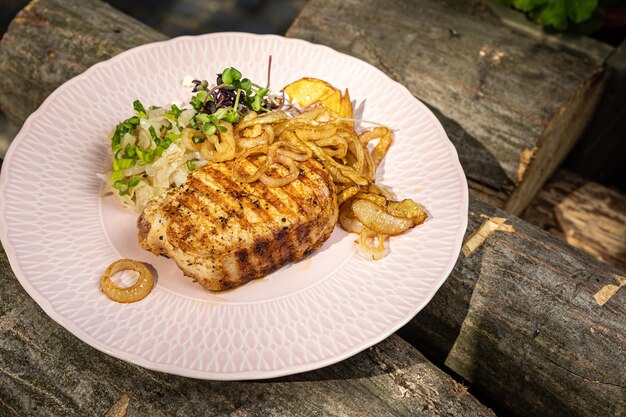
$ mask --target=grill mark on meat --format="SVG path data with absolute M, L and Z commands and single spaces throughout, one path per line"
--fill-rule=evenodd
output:
M 302 198 L 296 198 L 301 214 L 306 216 L 310 212 L 315 210 L 315 206 L 308 201 L 311 199 L 299 191 L 299 188 L 303 187 L 312 190 L 317 198 L 317 187 L 313 184 L 321 178 L 309 178 L 315 172 L 308 169 L 307 164 L 300 164 L 300 169 L 304 172 L 298 178 L 297 180 L 289 184 L 285 191 L 288 195 L 296 195 Z
M 219 193 L 208 184 L 194 177 L 189 185 L 194 187 L 202 197 L 219 207 L 226 216 L 236 216 L 241 223 L 241 227 L 244 228 L 252 227 L 252 225 L 246 217 L 243 211 L 241 210 L 240 205 L 247 201 L 244 197 L 238 199 L 227 193 Z M 210 174 L 218 176 L 215 185 L 224 187 L 225 185 L 219 182 L 221 173 L 216 170 L 211 170 Z M 253 209 L 250 207 L 246 207 L 246 209 Z
M 260 197 L 269 205 L 271 205 L 278 213 L 282 213 L 288 216 L 294 215 L 295 214 L 293 201 L 289 199 L 287 195 L 284 194 L 281 187 L 274 188 L 268 187 L 255 187 L 251 184 L 245 184 L 246 188 Z M 257 167 L 257 165 L 248 161 L 246 168 L 252 166 Z M 280 198 L 281 196 L 286 197 L 289 204 L 287 204 Z
M 188 234 L 184 239 L 188 240 L 192 237 L 196 237 L 192 240 L 191 247 L 195 250 L 205 254 L 204 248 L 210 246 L 210 240 L 212 236 L 217 235 L 224 234 L 227 228 L 226 223 L 219 219 L 226 219 L 218 213 L 214 205 L 207 205 L 198 199 L 199 194 L 188 193 L 184 193 L 182 200 L 183 207 L 188 210 L 187 215 L 180 216 L 180 220 L 176 222 L 183 230 L 187 230 Z
M 223 195 L 216 190 L 208 183 L 194 175 L 188 180 L 188 189 L 197 197 L 203 200 L 208 200 L 209 205 L 217 206 L 221 212 L 219 215 L 227 215 L 231 209 L 231 205 L 227 199 L 223 197 Z
M 238 263 L 238 268 L 242 279 L 246 279 L 250 276 L 255 274 L 255 270 L 252 265 L 253 265 L 249 260 L 248 251 L 245 249 L 241 249 L 236 252 L 237 259 Z
M 291 216 L 295 214 L 290 206 L 286 205 L 269 187 L 264 187 L 264 188 L 257 190 L 257 195 L 267 206 L 271 207 L 276 214 Z
M 211 174 L 214 175 L 216 180 L 224 189 L 231 190 L 231 192 L 228 196 L 228 198 L 232 198 L 236 205 L 242 212 L 243 215 L 254 213 L 266 223 L 272 220 L 272 217 L 268 214 L 266 210 L 262 209 L 259 202 L 254 193 L 255 189 L 247 189 L 247 187 L 242 187 L 243 184 L 232 180 L 230 175 L 226 174 L 220 170 L 215 169 Z M 245 219 L 249 223 L 254 223 L 249 219 Z M 242 188 L 245 193 L 241 193 Z M 232 167 L 232 162 L 229 166 Z M 243 205 L 243 210 L 240 209 Z M 237 192 L 233 193 L 236 189 Z
M 200 191 L 190 185 L 190 188 L 184 190 L 184 191 L 181 195 L 180 204 L 191 212 L 199 217 L 215 220 L 221 215 L 226 213 L 225 209 L 218 204 L 215 204 L 210 198 L 212 204 L 207 204 L 203 201 L 200 201 L 203 195 Z M 217 206 L 221 211 L 216 210 L 215 206 Z M 193 192 L 194 189 L 199 192 Z
M 322 191 L 325 191 L 318 188 L 320 187 L 312 187 L 313 179 L 308 175 L 301 175 L 300 177 L 304 185 L 312 189 L 314 194 L 317 201 L 311 204 L 316 205 L 327 200 L 330 197 Z M 302 167 L 306 170 L 315 175 L 315 181 L 324 181 L 329 190 L 332 190 L 334 185 L 327 181 L 328 177 L 322 169 L 318 169 L 314 164 L 310 164 Z
M 275 251 L 274 250 L 278 262 L 288 262 L 290 258 L 292 259 L 296 257 L 296 250 L 297 248 L 292 240 L 293 236 L 283 229 L 280 229 L 276 234 L 276 239 L 275 239 L 277 247 Z
M 298 209 L 298 213 L 303 216 L 307 216 L 306 203 L 306 196 L 301 196 L 302 192 L 297 189 L 295 183 L 301 187 L 304 185 L 298 181 L 300 180 L 296 180 L 291 183 L 284 187 L 283 186 L 283 191 L 296 205 Z
M 334 190 L 334 184 L 331 177 L 327 174 L 322 165 L 318 164 L 311 164 L 307 167 L 318 176 L 316 177 L 322 181 L 326 184 L 328 190 Z M 320 188 L 319 191 L 316 186 L 315 191 L 324 192 Z

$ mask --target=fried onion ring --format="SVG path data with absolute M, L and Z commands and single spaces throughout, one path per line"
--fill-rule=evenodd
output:
M 105 272 L 101 280 L 101 290 L 109 298 L 114 301 L 122 303 L 131 303 L 139 301 L 145 298 L 151 291 L 154 285 L 154 279 L 151 273 L 143 263 L 130 259 L 121 259 L 112 263 Z M 125 288 L 120 287 L 113 282 L 110 278 L 115 274 L 125 270 L 136 271 L 140 275 L 134 284 Z

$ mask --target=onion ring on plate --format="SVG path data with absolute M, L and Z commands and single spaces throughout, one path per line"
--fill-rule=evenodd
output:
M 122 303 L 130 303 L 142 300 L 150 293 L 154 285 L 154 279 L 151 273 L 143 263 L 130 259 L 122 259 L 114 262 L 107 268 L 101 280 L 101 289 L 111 300 Z M 118 272 L 125 270 L 130 270 L 139 273 L 139 277 L 134 284 L 126 288 L 119 287 L 110 278 Z

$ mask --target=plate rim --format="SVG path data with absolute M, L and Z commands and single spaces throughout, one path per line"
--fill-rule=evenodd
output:
M 444 269 L 444 278 L 424 300 L 412 308 L 410 313 L 385 331 L 372 338 L 365 339 L 343 353 L 326 358 L 270 370 L 263 370 L 227 372 L 212 372 L 193 370 L 176 365 L 153 362 L 142 357 L 119 349 L 113 349 L 93 337 L 56 311 L 46 298 L 37 291 L 20 268 L 16 253 L 8 236 L 8 227 L 0 223 L 0 239 L 12 270 L 21 285 L 46 315 L 84 343 L 112 357 L 150 370 L 197 379 L 222 381 L 266 379 L 312 371 L 340 362 L 355 355 L 387 338 L 415 317 L 432 299 L 449 277 L 458 259 L 458 255 L 450 260 Z M 272 34 L 258 34 L 242 32 L 228 31 L 197 35 L 187 35 L 141 45 L 131 48 L 105 60 L 94 64 L 81 73 L 66 81 L 55 89 L 26 120 L 13 140 L 3 160 L 0 176 L 0 196 L 4 197 L 8 184 L 9 171 L 14 152 L 29 130 L 32 123 L 65 88 L 87 77 L 97 69 L 109 66 L 130 54 L 157 47 L 161 45 L 189 40 L 199 40 L 224 37 L 259 38 L 273 38 L 283 42 L 306 45 L 310 48 L 322 49 L 368 66 L 385 77 L 411 97 L 425 110 L 429 118 L 433 120 L 439 135 L 443 135 L 446 140 L 445 145 L 451 161 L 456 165 L 456 173 L 462 185 L 460 215 L 461 223 L 453 245 L 454 253 L 460 254 L 463 239 L 468 226 L 469 196 L 467 180 L 456 149 L 447 135 L 440 121 L 424 103 L 416 97 L 403 85 L 372 64 L 328 46 L 301 39 Z M 6 199 L 0 198 L 0 218 L 4 219 Z

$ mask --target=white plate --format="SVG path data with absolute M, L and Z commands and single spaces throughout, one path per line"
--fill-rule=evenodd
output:
M 3 165 L 0 186 L 1 239 L 13 269 L 21 284 L 49 316 L 88 344 L 110 355 L 155 370 L 197 378 L 227 380 L 268 378 L 310 370 L 338 362 L 384 339 L 411 319 L 429 301 L 448 276 L 458 256 L 467 221 L 468 197 L 466 181 L 455 150 L 435 116 L 405 88 L 371 65 L 323 46 L 277 36 L 234 33 L 219 33 L 195 37 L 185 37 L 138 47 L 97 65 L 58 88 L 27 121 L 12 144 Z M 186 74 L 210 80 L 227 65 L 237 67 L 246 77 L 265 83 L 268 55 L 273 55 L 271 82 L 275 90 L 303 76 L 319 77 L 340 88 L 348 88 L 362 118 L 383 123 L 396 130 L 395 142 L 377 176 L 401 198 L 413 198 L 424 205 L 432 216 L 425 224 L 390 240 L 390 252 L 382 261 L 367 261 L 355 251 L 354 237 L 337 228 L 328 242 L 309 259 L 286 267 L 268 277 L 224 293 L 210 293 L 183 276 L 173 262 L 141 250 L 137 244 L 135 214 L 118 208 L 112 198 L 101 198 L 96 173 L 106 171 L 108 134 L 117 122 L 132 115 L 132 101 L 138 98 L 146 105 L 189 100 L 191 93 L 180 84 Z M 107 265 L 123 256 L 151 263 L 158 272 L 158 284 L 144 301 L 124 306 L 111 301 L 99 291 L 99 280 Z

